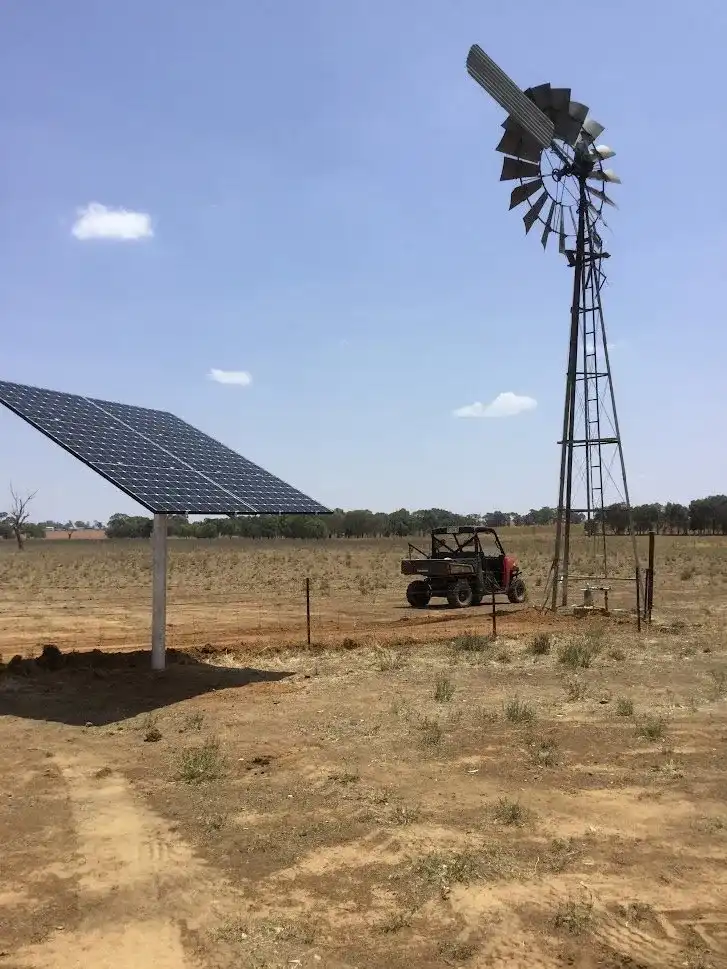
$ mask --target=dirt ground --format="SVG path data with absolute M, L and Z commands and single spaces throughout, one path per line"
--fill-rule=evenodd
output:
M 395 569 L 401 542 L 242 549 L 197 542 L 173 553 L 170 620 L 178 623 L 166 673 L 149 672 L 144 609 L 147 548 L 109 543 L 39 544 L 21 555 L 0 548 L 2 598 L 0 704 L 5 754 L 0 762 L 0 969 L 230 969 L 240 967 L 537 967 L 727 967 L 727 636 L 725 632 L 727 543 L 719 539 L 660 540 L 655 622 L 639 635 L 629 621 L 546 617 L 533 608 L 501 610 L 494 642 L 487 610 L 433 610 L 423 617 L 401 607 L 402 582 Z M 284 594 L 308 570 L 314 586 L 315 646 L 305 649 L 298 614 Z M 533 592 L 543 587 L 549 537 L 533 535 L 522 545 Z M 119 620 L 107 618 L 99 650 L 98 624 L 116 595 Z M 383 564 L 395 568 L 384 586 L 369 590 Z M 253 585 L 269 610 L 252 614 Z

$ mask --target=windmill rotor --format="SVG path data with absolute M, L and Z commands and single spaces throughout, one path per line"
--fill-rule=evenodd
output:
M 595 144 L 606 128 L 591 116 L 588 106 L 571 98 L 571 89 L 554 87 L 548 82 L 522 91 L 478 45 L 472 45 L 467 58 L 467 71 L 509 114 L 503 125 L 505 131 L 495 149 L 504 155 L 501 181 L 519 181 L 510 196 L 510 209 L 525 205 L 523 218 L 526 234 L 540 222 L 542 246 L 546 249 L 551 235 L 558 235 L 560 253 L 565 253 L 578 231 L 578 210 L 581 205 L 585 210 L 585 235 L 595 243 L 602 238 L 598 228 L 604 223 L 602 214 L 604 205 L 616 206 L 613 200 L 595 184 L 620 183 L 618 176 L 610 169 L 604 168 L 603 163 L 615 154 L 607 145 Z

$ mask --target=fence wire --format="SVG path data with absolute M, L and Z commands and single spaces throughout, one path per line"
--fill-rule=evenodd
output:
M 207 542 L 170 540 L 167 612 L 169 646 L 256 642 L 303 643 L 306 636 L 306 577 L 310 580 L 311 623 L 313 640 L 360 636 L 411 637 L 424 622 L 442 623 L 453 628 L 485 628 L 489 621 L 487 606 L 459 611 L 436 606 L 424 611 L 410 609 L 404 597 L 408 578 L 401 574 L 400 565 L 407 552 L 406 540 L 307 542 Z M 63 648 L 105 648 L 149 645 L 151 617 L 151 567 L 149 542 L 31 543 L 23 554 L 14 553 L 11 546 L 0 547 L 0 645 L 3 655 L 26 652 L 51 641 Z M 528 585 L 530 605 L 540 605 L 551 560 L 552 533 L 524 534 L 518 531 L 503 536 L 519 559 Z M 571 566 L 585 573 L 589 563 L 589 542 L 576 542 Z M 632 591 L 615 589 L 612 605 L 629 608 Z M 624 564 L 629 562 L 628 538 L 622 541 Z M 581 594 L 577 584 L 573 589 L 574 602 Z

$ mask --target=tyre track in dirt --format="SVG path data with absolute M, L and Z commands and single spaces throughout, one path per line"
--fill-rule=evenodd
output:
M 190 846 L 136 796 L 127 781 L 87 752 L 54 757 L 66 785 L 76 829 L 77 855 L 63 867 L 76 879 L 81 923 L 73 930 L 58 930 L 45 940 L 13 953 L 12 969 L 152 969 L 196 969 L 200 964 L 185 945 L 185 938 L 196 933 L 216 915 L 211 901 L 226 889 L 194 854 Z

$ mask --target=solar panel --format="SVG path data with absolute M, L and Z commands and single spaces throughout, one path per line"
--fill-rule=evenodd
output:
M 154 513 L 219 514 L 327 514 L 329 510 L 276 477 L 170 413 L 0 381 L 0 402 L 141 504 Z

